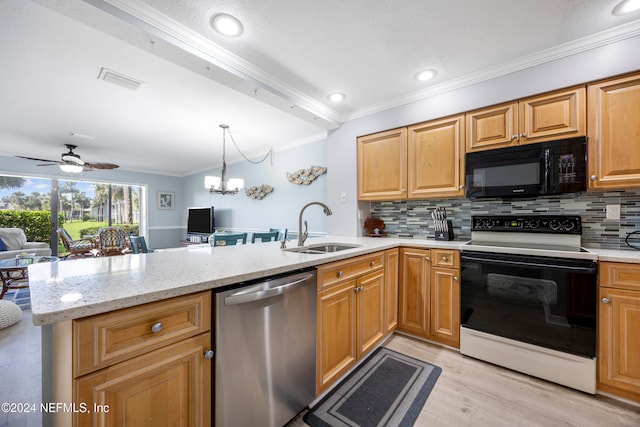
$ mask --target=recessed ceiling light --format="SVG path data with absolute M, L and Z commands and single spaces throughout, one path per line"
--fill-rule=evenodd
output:
M 231 15 L 225 14 L 215 14 L 211 19 L 211 25 L 213 29 L 222 35 L 229 37 L 236 37 L 243 33 L 243 27 L 241 23 L 238 19 Z
M 332 93 L 327 96 L 328 99 L 333 102 L 339 102 L 343 101 L 346 97 L 346 95 L 342 93 L 334 92 L 336 93 Z
M 612 13 L 619 16 L 629 14 L 634 12 L 640 10 L 640 0 L 624 0 L 617 5 L 612 11 Z
M 421 72 L 417 74 L 416 78 L 420 81 L 427 81 L 432 79 L 436 77 L 438 72 L 434 69 L 429 69 Z

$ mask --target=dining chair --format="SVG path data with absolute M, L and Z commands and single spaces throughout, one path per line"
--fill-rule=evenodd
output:
M 246 244 L 247 238 L 247 233 L 223 234 L 217 234 L 213 234 L 212 246 L 225 246 L 236 245 L 238 241 L 242 240 L 242 244 Z
M 95 239 L 91 238 L 83 238 L 74 240 L 64 228 L 59 228 L 57 232 L 67 253 L 64 257 L 65 258 L 72 256 L 93 256 L 97 248 L 97 243 Z
M 278 239 L 279 232 L 277 231 L 271 231 L 273 232 L 254 233 L 252 234 L 251 243 L 255 243 L 258 238 L 260 242 L 264 242 L 277 241 Z
M 278 232 L 278 235 L 276 239 L 277 241 L 281 241 L 286 239 L 288 230 L 287 228 L 280 229 L 274 228 L 270 228 L 269 232 Z
M 146 244 L 146 241 L 144 236 L 129 236 L 129 239 L 131 247 L 132 253 L 136 254 L 141 253 L 145 253 L 154 252 L 149 250 Z
M 131 250 L 128 233 L 123 229 L 116 227 L 103 227 L 98 230 L 97 239 L 97 244 L 98 256 L 102 256 L 123 255 Z

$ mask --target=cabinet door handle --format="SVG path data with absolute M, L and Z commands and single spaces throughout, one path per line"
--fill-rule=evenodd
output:
M 592 181 L 596 181 L 597 180 L 597 176 L 594 174 L 595 175 L 591 175 L 590 178 Z
M 511 140 L 514 140 L 518 138 L 518 135 L 517 134 L 513 134 L 511 138 Z
M 608 304 L 610 303 L 610 299 L 609 299 L 605 297 L 604 296 L 601 300 L 604 304 Z
M 453 280 L 457 282 L 458 281 L 458 277 L 456 275 L 455 277 L 454 275 Z
M 521 137 L 526 139 L 527 137 L 526 133 L 522 132 L 524 133 L 521 133 L 520 137 L 521 135 Z
M 338 278 L 343 276 L 343 271 L 341 271 L 343 270 L 339 271 L 336 273 L 336 277 L 338 277 Z
M 428 262 L 432 261 L 429 259 L 431 258 L 427 256 L 426 258 L 425 256 L 425 260 Z
M 212 350 L 206 350 L 203 355 L 205 359 L 209 360 L 213 359 L 214 355 L 214 351 Z
M 355 292 L 359 292 L 363 291 L 363 287 L 361 286 L 357 287 L 355 287 L 354 290 Z
M 407 191 L 404 187 L 402 190 L 402 193 L 406 193 Z
M 154 333 L 159 333 L 163 328 L 163 326 L 161 322 L 156 322 L 158 323 L 154 323 L 151 327 L 151 332 Z

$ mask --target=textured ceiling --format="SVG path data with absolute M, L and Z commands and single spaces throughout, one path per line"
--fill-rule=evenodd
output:
M 431 95 L 435 92 L 485 79 L 567 55 L 612 39 L 640 33 L 639 12 L 622 18 L 610 14 L 617 1 L 557 0 L 514 1 L 510 0 L 351 0 L 347 1 L 233 0 L 211 1 L 195 0 L 5 0 L 0 3 L 0 49 L 3 58 L 0 70 L 0 153 L 57 159 L 67 143 L 79 145 L 77 152 L 87 161 L 118 163 L 124 169 L 183 176 L 221 165 L 221 123 L 229 124 L 239 147 L 250 156 L 262 156 L 270 147 L 275 149 L 320 139 L 343 121 Z M 239 38 L 226 38 L 217 34 L 208 26 L 211 15 L 228 12 L 242 21 L 245 31 Z M 144 82 L 143 86 L 135 92 L 96 79 L 102 66 Z M 424 68 L 435 68 L 439 75 L 431 82 L 418 82 L 414 75 Z M 334 90 L 347 94 L 346 102 L 333 104 L 325 96 Z M 240 154 L 228 144 L 228 161 L 240 160 Z M 90 140 L 77 140 L 69 135 L 73 132 L 95 136 Z

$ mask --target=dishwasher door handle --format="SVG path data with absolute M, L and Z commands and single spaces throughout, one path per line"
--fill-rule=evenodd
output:
M 280 295 L 302 286 L 310 279 L 314 277 L 314 274 L 308 274 L 299 279 L 285 283 L 279 286 L 273 288 L 263 289 L 254 292 L 246 293 L 241 292 L 224 297 L 224 304 L 228 306 L 257 301 Z

